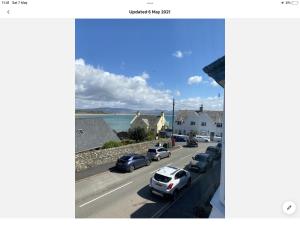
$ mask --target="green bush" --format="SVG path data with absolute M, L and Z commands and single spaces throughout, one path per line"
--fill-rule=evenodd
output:
M 105 143 L 104 144 L 102 147 L 102 149 L 112 148 L 121 146 L 123 144 L 121 142 L 115 141 L 109 141 Z
M 146 140 L 151 141 L 151 140 L 155 140 L 156 136 L 155 132 L 154 131 L 150 131 L 147 133 L 147 137 Z
M 129 138 L 136 141 L 136 142 L 140 142 L 145 140 L 147 136 L 147 134 L 144 128 L 140 127 L 136 127 L 136 128 L 129 129 L 128 134 Z
M 135 141 L 134 140 L 126 139 L 127 140 L 123 140 L 121 141 L 123 145 L 126 145 L 135 143 Z

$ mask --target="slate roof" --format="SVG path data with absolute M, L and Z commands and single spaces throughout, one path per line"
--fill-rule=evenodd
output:
M 203 112 L 191 110 L 180 110 L 176 116 L 176 121 L 179 120 L 186 120 L 191 113 L 199 113 L 197 114 L 206 113 L 213 121 L 214 122 L 222 122 L 223 115 L 223 111 L 216 111 L 204 110 Z
M 75 118 L 75 152 L 78 152 L 92 149 L 100 147 L 102 147 L 104 143 L 111 140 L 118 141 L 119 141 L 119 139 L 112 129 L 107 124 L 103 119 L 98 117 L 99 118 Z
M 212 122 L 216 122 L 221 123 L 222 121 L 223 115 L 223 111 L 203 111 L 209 115 L 209 117 L 214 121 Z
M 151 127 L 155 127 L 156 126 L 158 122 L 161 117 L 160 115 L 156 116 L 157 115 L 139 115 L 133 122 L 132 124 L 138 123 L 139 125 L 141 122 L 145 123 Z
M 194 110 L 180 110 L 176 115 L 176 121 L 185 120 L 186 120 L 191 113 L 196 113 L 196 111 Z

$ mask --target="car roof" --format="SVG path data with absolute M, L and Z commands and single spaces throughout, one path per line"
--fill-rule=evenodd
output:
M 137 156 L 141 154 L 129 153 L 122 156 L 130 156 L 128 157 Z
M 168 176 L 172 176 L 177 172 L 181 170 L 181 169 L 171 166 L 166 166 L 164 167 L 163 167 L 156 171 L 156 173 L 161 175 Z
M 195 155 L 199 155 L 204 156 L 206 157 L 210 157 L 211 156 L 207 153 L 199 153 Z
M 147 150 L 152 149 L 157 150 L 162 148 L 164 148 L 160 146 L 160 147 L 155 146 L 155 147 L 150 148 Z

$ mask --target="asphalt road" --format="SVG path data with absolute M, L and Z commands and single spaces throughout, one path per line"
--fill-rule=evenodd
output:
M 177 201 L 173 202 L 151 194 L 148 187 L 150 178 L 156 170 L 167 165 L 171 165 L 183 168 L 188 164 L 192 156 L 200 152 L 204 152 L 209 145 L 215 145 L 215 143 L 201 143 L 198 148 L 189 148 L 183 147 L 179 149 L 172 151 L 172 157 L 152 162 L 150 166 L 138 169 L 131 173 L 126 173 L 115 171 L 109 171 L 82 179 L 76 182 L 76 191 L 75 214 L 76 218 L 153 218 L 162 217 L 166 218 L 185 217 L 192 217 L 191 214 L 179 216 L 176 205 L 182 204 L 192 198 L 195 205 L 195 200 L 199 202 L 203 198 L 203 194 L 209 195 L 208 191 L 213 189 L 209 187 L 215 185 L 219 178 L 219 162 L 215 162 L 214 166 L 211 170 L 203 174 L 191 173 L 192 177 L 192 186 L 188 189 L 183 190 Z M 200 197 L 199 196 L 199 190 L 203 192 Z M 190 195 L 195 192 L 197 195 Z M 205 181 L 206 185 L 200 180 Z

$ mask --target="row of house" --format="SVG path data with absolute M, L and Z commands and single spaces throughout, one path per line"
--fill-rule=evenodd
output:
M 176 117 L 174 125 L 174 133 L 177 134 L 189 135 L 191 132 L 196 133 L 200 135 L 214 136 L 218 136 L 222 137 L 223 133 L 223 111 L 214 111 L 204 110 L 203 106 L 202 104 L 198 110 L 180 110 L 176 113 Z M 159 116 L 153 115 L 142 115 L 138 111 L 130 124 L 130 128 L 142 127 L 149 131 L 151 130 L 157 134 L 162 130 L 167 129 L 168 125 L 163 112 Z
M 197 134 L 211 136 L 222 136 L 223 126 L 222 120 L 223 116 L 223 112 L 219 111 L 204 111 L 202 105 L 199 110 L 181 110 L 177 112 L 173 130 L 175 134 L 179 134 L 188 135 L 192 132 L 196 132 Z M 105 142 L 113 140 L 116 141 L 121 141 L 116 134 L 104 120 L 100 118 L 76 118 L 75 123 L 75 152 L 78 152 L 92 149 L 102 147 Z M 160 115 L 141 115 L 139 111 L 138 111 L 130 123 L 130 128 L 142 127 L 147 131 L 151 131 L 158 135 L 160 131 L 167 129 L 169 125 L 162 111 Z
M 200 135 L 211 136 L 218 136 L 223 137 L 223 111 L 214 111 L 204 110 L 203 106 L 202 104 L 198 110 L 181 110 L 176 113 L 176 117 L 174 125 L 174 133 L 177 134 L 189 135 L 192 132 Z

